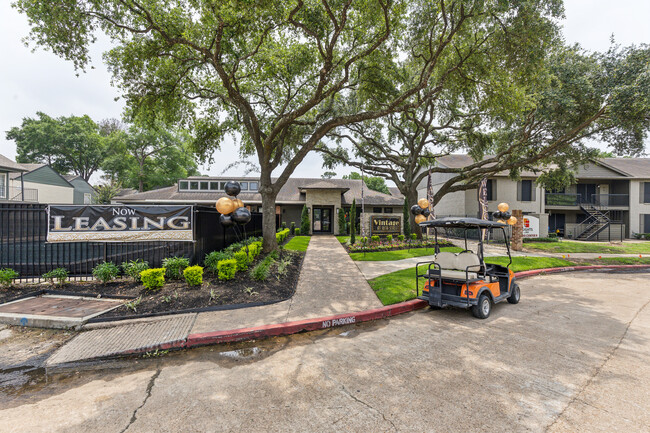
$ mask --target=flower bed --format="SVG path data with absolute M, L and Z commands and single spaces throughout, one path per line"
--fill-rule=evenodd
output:
M 395 240 L 389 241 L 385 239 L 377 241 L 368 240 L 364 242 L 362 237 L 362 240 L 352 245 L 347 246 L 350 253 L 359 252 L 370 252 L 385 251 L 420 248 L 430 248 L 435 247 L 436 243 L 433 239 L 411 240 Z M 454 244 L 444 240 L 438 240 L 438 247 L 450 247 Z

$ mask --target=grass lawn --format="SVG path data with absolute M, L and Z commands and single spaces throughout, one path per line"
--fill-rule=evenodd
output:
M 650 242 L 628 243 L 621 245 L 612 245 L 607 243 L 595 242 L 584 242 L 563 241 L 559 242 L 536 242 L 524 243 L 524 248 L 532 250 L 537 250 L 549 252 L 564 253 L 616 253 L 635 254 L 650 253 Z
M 646 264 L 650 264 L 650 257 L 645 257 L 641 258 L 637 257 L 609 257 L 611 258 L 594 259 L 583 263 L 581 260 L 579 264 L 592 264 L 599 265 L 597 264 L 608 265 L 623 265 Z
M 350 238 L 350 236 L 336 236 L 340 243 L 345 244 L 349 242 Z
M 288 250 L 299 251 L 306 251 L 310 240 L 310 236 L 295 236 L 285 244 L 284 248 Z
M 415 267 L 376 277 L 368 281 L 380 300 L 384 305 L 388 305 L 412 299 L 416 297 L 415 286 Z M 567 260 L 552 258 L 526 257 L 513 257 L 513 263 L 510 268 L 515 272 L 526 270 L 544 268 L 569 266 L 576 264 Z M 502 264 L 504 265 L 508 263 L 508 257 L 490 257 L 486 258 L 486 263 Z M 423 271 L 425 266 L 419 268 Z
M 370 252 L 363 253 L 363 252 L 350 253 L 351 258 L 356 261 L 388 261 L 399 260 L 408 258 L 426 256 L 435 254 L 435 248 L 414 248 L 409 250 L 405 249 L 401 250 Z M 464 250 L 458 247 L 441 247 L 440 251 L 447 251 L 456 253 Z

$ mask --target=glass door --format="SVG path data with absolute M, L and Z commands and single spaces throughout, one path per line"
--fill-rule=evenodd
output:
M 325 208 L 313 207 L 313 233 L 330 233 L 332 230 L 332 220 L 331 222 L 332 208 Z

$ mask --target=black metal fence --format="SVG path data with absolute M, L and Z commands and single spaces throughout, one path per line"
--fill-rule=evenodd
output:
M 253 212 L 251 221 L 237 233 L 233 228 L 224 229 L 219 222 L 219 213 L 212 207 L 194 206 L 194 235 L 196 242 L 163 241 L 141 242 L 86 242 L 46 243 L 48 224 L 45 204 L 0 203 L 0 268 L 11 268 L 20 274 L 20 278 L 39 278 L 43 274 L 55 268 L 62 267 L 66 268 L 71 276 L 82 277 L 90 277 L 92 270 L 97 264 L 108 261 L 118 264 L 127 261 L 138 259 L 146 260 L 152 267 L 160 267 L 164 258 L 175 256 L 185 256 L 194 264 L 202 264 L 205 255 L 211 251 L 220 250 L 237 241 L 242 237 L 262 236 L 262 214 Z

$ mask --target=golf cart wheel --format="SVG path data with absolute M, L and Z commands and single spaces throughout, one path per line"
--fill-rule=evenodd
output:
M 507 298 L 507 301 L 511 304 L 517 304 L 520 300 L 520 289 L 517 283 L 512 283 L 511 291 L 511 295 Z
M 492 308 L 492 304 L 488 295 L 484 293 L 479 297 L 478 304 L 472 307 L 472 314 L 476 317 L 480 319 L 485 319 L 489 317 Z

